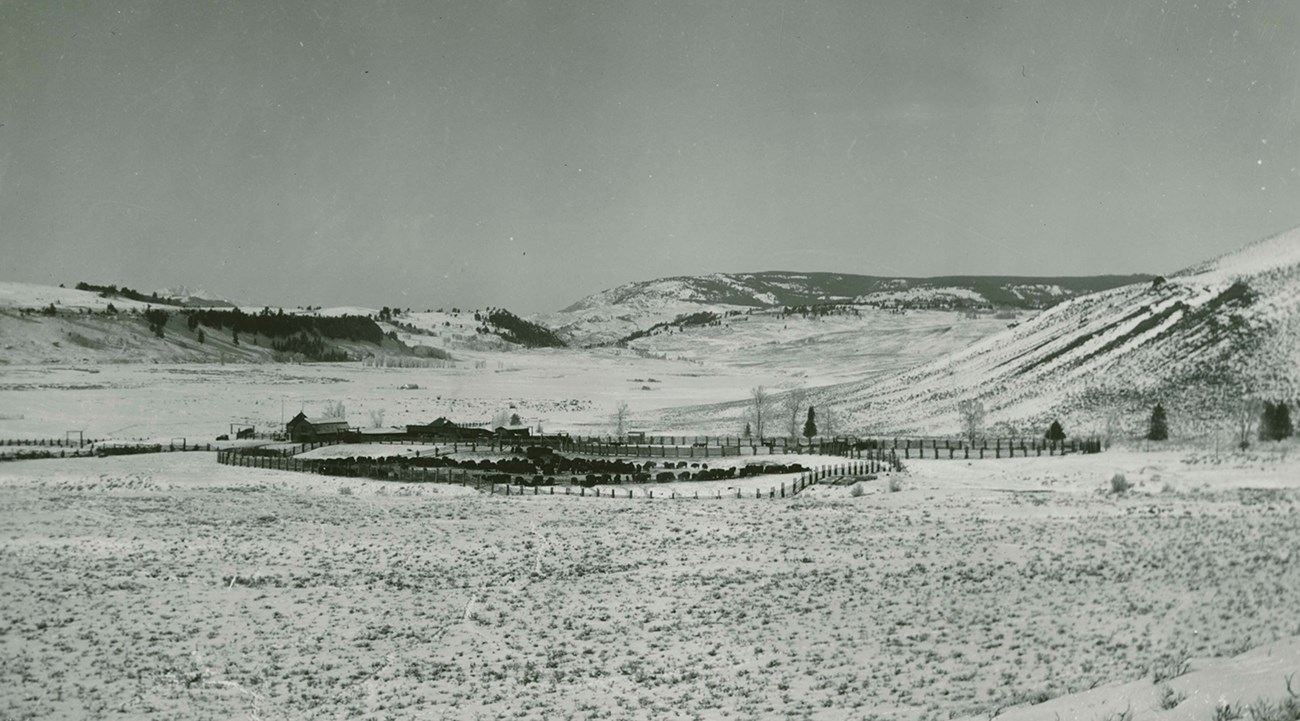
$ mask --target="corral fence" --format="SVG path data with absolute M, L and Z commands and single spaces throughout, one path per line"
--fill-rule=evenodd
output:
M 972 443 L 964 439 L 904 438 L 882 439 L 859 439 L 853 445 L 853 451 L 887 449 L 905 459 L 974 459 L 1054 456 L 1078 453 L 1090 454 L 1103 452 L 1102 439 L 1095 438 L 1052 441 L 1041 439 L 1007 438 L 981 439 Z
M 744 497 L 777 499 L 791 497 L 823 479 L 834 476 L 866 476 L 898 469 L 895 461 L 874 459 L 855 459 L 803 471 L 795 477 L 767 487 L 721 489 L 715 479 L 693 482 L 714 484 L 711 491 L 686 493 L 677 488 L 656 490 L 655 483 L 603 480 L 596 484 L 584 482 L 575 476 L 544 478 L 536 475 L 531 479 L 488 470 L 453 467 L 419 467 L 379 460 L 351 459 L 344 468 L 338 465 L 339 459 L 302 459 L 283 452 L 291 449 L 230 449 L 217 451 L 218 463 L 232 466 L 349 477 L 358 477 L 407 483 L 440 483 L 464 486 L 494 495 L 512 496 L 531 495 L 567 495 L 596 498 L 659 498 L 664 499 Z M 329 444 L 299 444 L 318 448 Z M 258 453 L 259 450 L 274 450 L 274 453 Z
M 504 437 L 464 440 L 440 440 L 432 436 L 384 437 L 373 442 L 431 444 L 447 446 L 454 452 L 522 452 L 522 448 L 530 446 L 546 447 L 566 453 L 593 456 L 681 459 L 800 454 L 823 455 L 882 460 L 895 455 L 903 459 L 970 459 L 1051 456 L 1079 453 L 1100 453 L 1103 447 L 1101 440 L 1095 438 L 1055 441 L 1021 438 L 998 438 L 980 439 L 972 443 L 964 439 L 882 437 L 878 438 L 844 437 L 823 438 L 801 441 L 785 438 L 756 439 L 720 436 L 653 436 L 624 440 L 609 437 L 553 435 L 515 438 Z
M 60 458 L 66 458 L 192 451 L 211 451 L 215 449 L 210 443 L 190 443 L 184 438 L 171 439 L 168 443 L 147 442 L 141 439 L 135 441 L 115 439 L 92 439 L 80 440 L 54 438 L 50 439 L 0 439 L 0 461 L 9 461 Z

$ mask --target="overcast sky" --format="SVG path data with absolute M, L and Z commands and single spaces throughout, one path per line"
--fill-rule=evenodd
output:
M 57 284 L 86 280 L 151 290 L 184 283 L 252 303 L 436 307 L 501 305 L 523 313 L 553 310 L 608 286 L 670 275 L 788 269 L 895 275 L 1169 272 L 1300 224 L 1300 3 L 1295 0 L 887 0 L 796 3 L 761 0 L 690 2 L 205 2 L 0 0 L 0 279 Z

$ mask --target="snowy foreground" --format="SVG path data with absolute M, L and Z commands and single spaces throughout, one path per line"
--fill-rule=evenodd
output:
M 1286 697 L 1285 679 L 1300 668 L 1300 454 L 1220 455 L 1128 450 L 1098 455 L 974 462 L 911 462 L 896 493 L 881 479 L 854 486 L 814 487 L 792 500 L 486 496 L 457 486 L 409 485 L 219 466 L 208 453 L 13 462 L 0 466 L 0 718 L 689 718 L 946 719 L 957 716 L 1033 719 L 1213 719 L 1220 706 Z M 1117 471 L 1135 486 L 1126 494 L 1108 492 Z

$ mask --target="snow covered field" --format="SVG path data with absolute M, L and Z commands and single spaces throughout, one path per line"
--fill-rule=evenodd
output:
M 1046 705 L 1002 711 L 1009 718 L 1099 718 L 1131 708 L 1133 719 L 1212 719 L 1215 706 L 1282 698 L 1286 676 L 1300 670 L 1300 460 L 1278 451 L 1239 456 L 1125 450 L 1097 455 L 973 462 L 912 462 L 899 490 L 851 495 L 849 487 L 813 488 L 793 500 L 666 500 L 481 495 L 458 486 L 411 485 L 219 466 L 208 453 L 12 462 L 0 471 L 0 717 L 74 719 L 102 716 L 192 718 L 920 718 L 986 717 L 996 709 L 1051 698 Z M 1190 674 L 1166 682 L 1181 702 L 1164 711 L 1151 672 L 1174 673 L 1190 657 Z M 1117 471 L 1136 485 L 1128 495 L 1106 493 Z
M 795 476 L 617 486 L 634 498 L 487 495 L 456 485 L 410 484 L 220 466 L 208 452 L 0 462 L 0 718 L 668 718 L 948 719 L 954 717 L 1032 719 L 1212 719 L 1230 705 L 1285 697 L 1287 677 L 1300 675 L 1300 461 L 1294 440 L 1234 454 L 1188 445 L 1162 450 L 1123 444 L 1101 454 L 972 461 L 908 461 L 905 472 L 813 486 L 791 499 L 754 499 Z M 643 337 L 629 349 L 501 352 L 471 344 L 456 349 L 457 368 L 398 369 L 346 364 L 0 365 L 0 439 L 62 438 L 73 429 L 88 438 L 210 441 L 236 424 L 271 432 L 301 409 L 311 415 L 342 401 L 352 426 L 402 426 L 443 417 L 476 425 L 510 412 L 550 433 L 610 434 L 620 402 L 631 408 L 626 427 L 661 433 L 739 433 L 739 420 L 669 412 L 682 406 L 744 401 L 753 387 L 819 386 L 907 366 L 982 338 L 1004 320 L 933 314 L 797 319 L 757 313 L 696 331 Z M 429 343 L 461 342 L 453 315 L 423 314 Z M 793 456 L 707 459 L 713 467 L 764 461 L 821 466 L 833 459 Z M 315 455 L 356 454 L 356 448 L 321 448 Z M 382 445 L 371 452 L 400 455 L 411 448 Z M 1113 494 L 1117 475 L 1133 488 Z
M 83 430 L 86 437 L 187 437 L 193 441 L 209 441 L 235 423 L 254 425 L 260 430 L 275 430 L 300 410 L 315 415 L 330 401 L 344 402 L 353 426 L 370 427 L 370 413 L 383 411 L 383 426 L 427 423 L 443 415 L 463 423 L 487 423 L 499 412 L 517 413 L 523 423 L 546 430 L 593 434 L 613 432 L 612 414 L 621 401 L 630 407 L 629 427 L 638 428 L 641 416 L 665 408 L 693 403 L 741 400 L 753 385 L 788 383 L 779 371 L 730 369 L 643 358 L 630 351 L 605 350 L 592 352 L 526 351 L 498 354 L 483 368 L 423 369 L 367 368 L 357 363 L 296 365 L 269 364 L 105 365 L 84 369 L 62 366 L 0 366 L 0 438 L 62 437 L 67 430 Z

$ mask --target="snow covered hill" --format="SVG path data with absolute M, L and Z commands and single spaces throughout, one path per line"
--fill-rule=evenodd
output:
M 969 347 L 883 381 L 849 383 L 819 390 L 812 401 L 837 410 L 846 428 L 862 431 L 957 433 L 961 425 L 956 404 L 965 399 L 981 400 L 988 413 L 985 426 L 997 431 L 1041 433 L 1051 420 L 1059 418 L 1070 433 L 1100 435 L 1141 432 L 1155 402 L 1167 407 L 1173 435 L 1230 438 L 1243 415 L 1243 399 L 1294 400 L 1300 393 L 1300 232 L 1298 228 L 1176 274 L 1067 300 L 1009 329 L 984 338 Z
M 0 363 L 209 362 L 267 362 L 275 356 L 270 347 L 256 345 L 259 339 L 247 338 L 241 346 L 228 334 L 205 333 L 204 342 L 198 342 L 197 328 L 185 325 L 186 314 L 202 308 L 239 311 L 247 315 L 282 311 L 262 305 L 232 304 L 205 291 L 180 287 L 145 294 L 114 286 L 58 287 L 0 280 Z M 357 355 L 413 355 L 427 359 L 447 359 L 453 351 L 467 361 L 483 360 L 477 354 L 512 351 L 531 345 L 544 345 L 550 331 L 534 327 L 502 309 L 412 312 L 355 306 L 282 309 L 285 314 L 326 318 L 353 316 L 376 319 L 384 334 L 393 334 L 405 347 L 395 344 L 380 351 L 366 345 L 338 344 L 338 350 Z M 150 308 L 169 314 L 164 338 L 157 338 L 141 315 Z
M 1070 278 L 1042 278 L 979 276 L 958 276 L 916 279 L 824 273 L 801 273 L 776 271 L 745 274 L 718 274 L 667 278 L 628 284 L 596 293 L 558 312 L 534 317 L 578 346 L 610 343 L 677 317 L 705 311 L 721 315 L 758 309 L 841 303 L 885 309 L 957 310 L 998 308 L 1039 309 L 1082 294 L 1147 280 L 1151 276 L 1105 276 Z

